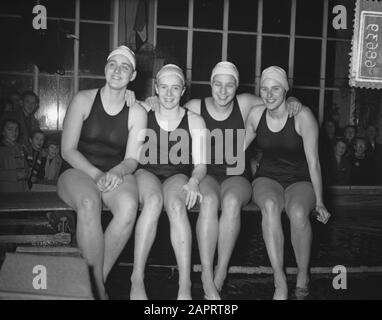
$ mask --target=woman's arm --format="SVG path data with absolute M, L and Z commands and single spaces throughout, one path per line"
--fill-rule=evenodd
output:
M 262 113 L 264 109 L 264 107 L 260 108 L 253 108 L 250 112 L 247 118 L 245 125 L 245 138 L 244 149 L 245 151 L 255 138 L 256 136 L 256 130 L 259 119 L 259 115 L 261 116 Z
M 298 133 L 300 133 L 303 140 L 304 149 L 308 165 L 311 180 L 316 198 L 316 209 L 320 215 L 318 219 L 323 222 L 326 223 L 330 216 L 325 207 L 323 202 L 322 181 L 321 168 L 319 160 L 318 151 L 318 135 L 319 131 L 317 122 L 309 108 L 303 106 L 302 110 L 296 118 L 297 120 Z
M 103 172 L 91 164 L 77 149 L 83 123 L 94 99 L 90 91 L 79 91 L 74 97 L 68 109 L 64 120 L 61 144 L 61 152 L 62 158 L 68 162 L 72 167 L 83 171 L 89 175 L 93 180 L 97 181 L 102 176 Z
M 187 193 L 186 202 L 188 209 L 192 208 L 195 204 L 199 196 L 201 202 L 202 201 L 202 197 L 199 190 L 199 184 L 201 180 L 205 177 L 207 173 L 206 146 L 206 128 L 204 120 L 200 116 L 193 113 L 189 113 L 189 122 L 192 141 L 192 159 L 194 167 L 190 178 L 187 184 L 183 187 Z
M 129 121 L 128 125 L 129 133 L 124 160 L 120 163 L 108 171 L 105 176 L 104 187 L 103 192 L 113 191 L 123 180 L 125 176 L 133 173 L 136 169 L 138 165 L 139 157 L 139 151 L 142 145 L 143 141 L 140 137 L 142 136 L 142 132 L 146 131 L 147 121 L 147 112 L 137 102 L 135 105 L 130 107 L 129 114 Z

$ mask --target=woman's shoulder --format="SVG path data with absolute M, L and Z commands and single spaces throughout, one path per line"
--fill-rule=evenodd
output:
M 75 98 L 79 99 L 84 100 L 94 101 L 94 99 L 99 89 L 89 89 L 87 90 L 80 90 L 75 96 Z
M 302 106 L 302 107 L 299 113 L 294 116 L 296 121 L 300 123 L 317 123 L 317 120 L 315 116 L 310 108 L 306 106 Z

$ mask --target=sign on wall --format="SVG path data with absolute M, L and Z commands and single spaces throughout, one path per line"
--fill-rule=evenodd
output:
M 382 89 L 382 2 L 362 0 L 357 0 L 355 12 L 354 29 L 352 43 L 352 52 L 349 81 L 350 86 L 365 88 L 369 88 Z

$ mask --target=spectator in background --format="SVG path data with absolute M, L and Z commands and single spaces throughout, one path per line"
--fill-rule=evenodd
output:
M 320 133 L 319 136 L 319 154 L 320 160 L 324 163 L 328 162 L 328 155 L 332 153 L 333 148 L 338 129 L 337 128 L 337 124 L 335 120 L 329 118 L 324 121 L 321 127 Z
M 19 125 L 14 119 L 4 119 L 1 129 L 2 138 L 0 144 L 0 192 L 19 192 L 28 191 L 27 181 L 28 171 L 27 162 L 26 164 L 23 148 L 17 141 L 19 133 Z
M 366 137 L 368 138 L 369 144 L 368 154 L 372 155 L 373 154 L 381 150 L 382 149 L 382 145 L 380 144 L 376 141 L 379 134 L 379 131 L 377 126 L 370 124 L 369 124 L 366 129 Z
M 32 133 L 32 135 L 30 139 L 30 143 L 27 148 L 26 158 L 29 168 L 28 185 L 30 189 L 33 184 L 40 180 L 44 179 L 44 166 L 42 165 L 44 154 L 42 149 L 45 141 L 45 136 L 44 132 L 40 130 L 37 130 Z
M 43 177 L 45 182 L 53 182 L 51 183 L 57 182 L 57 181 L 60 171 L 62 163 L 62 159 L 60 156 L 59 143 L 56 141 L 52 140 L 48 140 L 47 145 L 46 157 L 42 157 L 42 167 L 44 170 L 44 177 Z
M 9 100 L 10 104 L 6 110 L 4 111 L 14 111 L 21 110 L 22 108 L 22 103 L 21 96 L 19 92 L 15 90 L 16 91 L 12 91 L 9 95 Z
M 351 165 L 351 170 L 350 181 L 352 185 L 371 185 L 375 184 L 373 163 L 370 157 L 366 154 L 368 142 L 366 138 L 360 137 L 355 137 L 354 140 L 354 151 L 349 157 Z
M 354 144 L 354 139 L 356 136 L 357 130 L 356 132 L 356 127 L 352 125 L 347 125 L 346 127 L 345 125 L 343 132 L 343 136 L 347 144 L 347 152 L 346 156 L 351 156 L 349 155 L 353 152 Z
M 28 145 L 29 139 L 34 131 L 40 129 L 38 120 L 35 118 L 35 114 L 39 107 L 39 97 L 32 91 L 27 91 L 22 94 L 20 104 L 21 108 L 16 106 L 17 104 L 17 96 L 11 97 L 10 98 L 12 102 L 12 110 L 5 111 L 3 117 L 13 119 L 17 121 L 20 125 L 19 141 L 21 144 Z
M 326 176 L 326 180 L 329 185 L 348 185 L 350 182 L 351 165 L 349 160 L 345 156 L 346 151 L 347 149 L 347 145 L 346 141 L 342 138 L 337 138 L 334 145 L 333 151 L 330 155 L 326 164 L 325 163 Z

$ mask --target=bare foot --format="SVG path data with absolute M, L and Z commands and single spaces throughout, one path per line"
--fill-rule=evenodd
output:
M 191 283 L 189 283 L 184 285 L 180 284 L 179 286 L 179 290 L 178 293 L 177 300 L 192 300 L 191 291 Z
M 177 300 L 192 300 L 192 297 L 190 293 L 184 293 L 178 292 L 178 295 Z
M 208 277 L 206 276 L 202 273 L 201 277 L 203 285 L 203 289 L 205 294 L 204 297 L 207 300 L 221 300 L 221 298 L 219 294 L 211 277 Z
M 287 300 L 288 298 L 288 290 L 287 283 L 285 277 L 281 278 L 283 279 L 275 279 L 275 291 L 273 296 L 273 300 Z
M 130 300 L 148 300 L 148 298 L 146 294 L 145 288 L 143 280 L 141 281 L 131 281 L 131 287 L 130 296 Z
M 309 284 L 309 277 L 307 273 L 298 273 L 297 277 L 296 286 L 298 288 L 308 288 Z
M 227 275 L 227 270 L 220 270 L 216 269 L 215 272 L 214 283 L 217 291 L 220 292 L 221 292 Z

